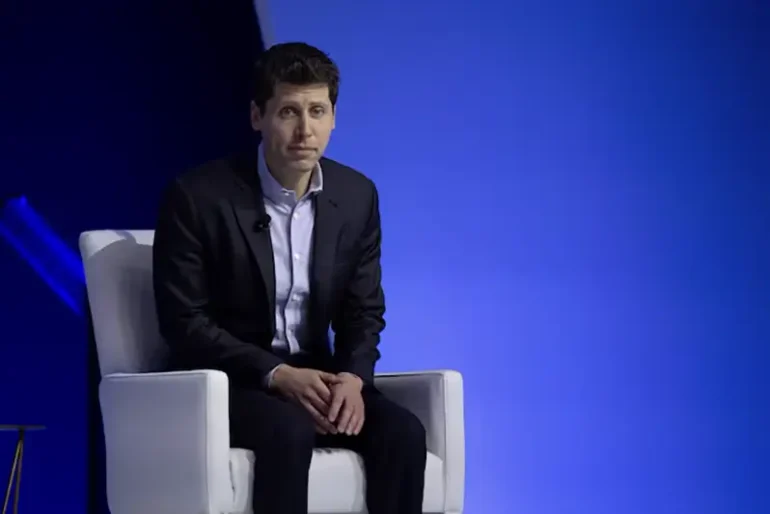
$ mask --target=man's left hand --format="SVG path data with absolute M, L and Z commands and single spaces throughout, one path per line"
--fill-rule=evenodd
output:
M 331 386 L 332 400 L 328 415 L 329 422 L 336 426 L 338 434 L 359 435 L 364 423 L 364 404 L 362 394 L 363 380 L 355 374 L 344 372 L 336 375 L 341 379 L 339 383 Z

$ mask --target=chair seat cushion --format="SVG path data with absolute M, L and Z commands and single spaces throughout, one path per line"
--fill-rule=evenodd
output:
M 355 452 L 349 450 L 321 448 L 315 450 L 311 463 L 309 483 L 309 514 L 322 513 L 326 514 L 339 513 L 366 513 L 364 496 L 365 478 L 362 458 Z M 230 472 L 234 498 L 234 504 L 232 512 L 240 514 L 251 513 L 253 480 L 254 453 L 248 450 L 234 448 L 230 452 Z M 443 512 L 443 464 L 442 459 L 428 452 L 425 476 L 424 512 Z

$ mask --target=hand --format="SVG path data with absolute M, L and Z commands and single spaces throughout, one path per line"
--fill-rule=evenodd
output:
M 363 385 L 363 380 L 354 374 L 344 372 L 337 375 L 339 381 L 331 386 L 332 398 L 331 405 L 328 412 L 328 421 L 333 423 L 338 433 L 349 435 L 358 435 L 363 427 L 365 417 L 364 412 L 364 404 L 361 392 Z
M 332 398 L 330 386 L 343 382 L 341 378 L 333 374 L 313 369 L 297 368 L 281 363 L 276 369 L 270 386 L 285 396 L 303 406 L 312 416 L 316 425 L 316 431 L 322 434 L 333 433 L 337 432 L 333 423 L 327 418 Z

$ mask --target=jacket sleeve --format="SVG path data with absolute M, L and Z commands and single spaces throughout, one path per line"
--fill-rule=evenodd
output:
M 359 239 L 357 259 L 354 270 L 345 289 L 341 307 L 332 323 L 332 328 L 335 334 L 335 359 L 338 371 L 346 371 L 356 374 L 367 383 L 373 383 L 375 363 L 380 359 L 379 345 L 381 332 L 385 326 L 384 316 L 385 310 L 384 295 L 381 284 L 381 227 L 378 196 L 376 188 L 372 183 L 370 209 L 367 221 Z
M 200 212 L 181 182 L 175 181 L 166 192 L 160 206 L 153 248 L 153 277 L 157 316 L 161 333 L 174 353 L 186 363 L 196 368 L 219 369 L 238 382 L 262 386 L 269 372 L 282 362 L 277 356 L 253 344 L 242 341 L 218 325 L 212 314 L 207 286 L 210 280 L 210 265 Z

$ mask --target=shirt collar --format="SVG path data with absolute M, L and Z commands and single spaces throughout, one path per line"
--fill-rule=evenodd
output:
M 295 192 L 285 189 L 275 178 L 270 172 L 265 161 L 262 144 L 258 151 L 258 161 L 257 165 L 259 177 L 263 193 L 265 196 L 274 202 L 280 202 L 289 197 L 297 201 Z M 305 196 L 311 196 L 323 191 L 323 175 L 320 163 L 317 163 L 312 172 L 309 185 L 308 190 Z

